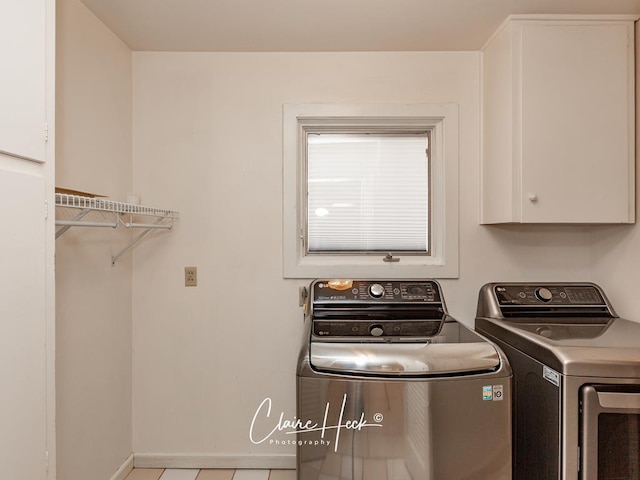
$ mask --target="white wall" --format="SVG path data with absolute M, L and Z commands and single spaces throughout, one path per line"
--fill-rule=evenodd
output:
M 603 286 L 618 315 L 640 322 L 640 299 L 636 290 L 640 284 L 640 224 L 625 226 L 594 227 L 592 237 L 593 280 Z M 638 144 L 640 137 L 640 81 L 636 81 L 636 160 L 640 155 Z M 640 24 L 636 21 L 636 79 L 640 79 Z M 636 161 L 636 212 L 640 212 L 640 195 L 638 191 L 640 183 L 640 167 Z
M 115 266 L 111 267 L 111 256 L 127 243 L 130 234 L 110 229 L 72 228 L 57 240 L 56 263 L 57 307 L 57 418 L 58 480 L 109 479 L 130 455 L 132 450 L 131 378 L 132 367 L 131 352 L 131 256 L 124 256 Z M 131 151 L 132 119 L 131 51 L 119 40 L 77 0 L 58 0 L 57 77 L 57 157 L 56 182 L 58 186 L 103 194 L 115 200 L 124 201 L 132 181 Z
M 440 53 L 236 54 L 196 53 L 134 53 L 134 182 L 143 202 L 181 211 L 181 218 L 174 231 L 153 240 L 135 251 L 133 290 L 133 345 L 134 451 L 160 463 L 173 455 L 175 464 L 273 466 L 283 453 L 292 467 L 293 446 L 253 445 L 248 438 L 249 423 L 263 398 L 272 397 L 275 412 L 283 411 L 288 418 L 295 416 L 295 367 L 303 324 L 297 296 L 298 286 L 308 282 L 282 279 L 282 105 L 288 103 L 396 103 L 457 102 L 460 107 L 460 279 L 442 281 L 450 311 L 469 326 L 473 323 L 477 293 L 482 284 L 489 281 L 534 280 L 539 281 L 584 280 L 590 278 L 589 229 L 582 227 L 479 226 L 478 221 L 480 131 L 479 53 L 475 52 Z M 183 267 L 198 265 L 198 287 L 183 287 Z M 189 460 L 196 453 L 205 457 Z

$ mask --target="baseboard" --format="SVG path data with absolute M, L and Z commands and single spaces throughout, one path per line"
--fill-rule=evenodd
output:
M 296 458 L 295 454 L 284 455 L 244 455 L 240 456 L 212 455 L 202 454 L 198 455 L 180 454 L 165 454 L 142 453 L 133 455 L 133 465 L 137 468 L 203 468 L 256 469 L 296 469 Z
M 132 453 L 119 468 L 111 478 L 110 480 L 124 480 L 134 468 L 134 456 Z

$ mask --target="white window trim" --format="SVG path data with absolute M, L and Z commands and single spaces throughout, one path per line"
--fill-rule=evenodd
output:
M 283 273 L 285 278 L 458 278 L 459 273 L 458 180 L 458 105 L 453 103 L 440 104 L 420 104 L 398 105 L 394 104 L 364 105 L 311 104 L 283 105 Z M 400 262 L 384 262 L 381 255 L 316 254 L 308 255 L 301 237 L 304 231 L 305 213 L 306 172 L 303 164 L 305 156 L 305 128 L 325 125 L 374 126 L 390 126 L 394 128 L 423 126 L 432 129 L 431 162 L 431 255 L 394 255 Z

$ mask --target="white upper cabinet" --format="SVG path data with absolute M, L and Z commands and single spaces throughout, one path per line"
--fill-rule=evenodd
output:
M 45 161 L 47 131 L 46 126 L 46 89 L 47 81 L 46 74 L 47 60 L 45 47 L 47 40 L 45 36 L 47 15 L 54 15 L 54 12 L 47 12 L 47 6 L 54 3 L 43 0 L 3 1 L 0 7 L 0 86 L 0 152 L 40 162 Z
M 481 223 L 634 223 L 634 132 L 634 18 L 619 16 L 592 17 L 511 16 L 482 49 L 483 117 L 483 143 L 481 181 Z

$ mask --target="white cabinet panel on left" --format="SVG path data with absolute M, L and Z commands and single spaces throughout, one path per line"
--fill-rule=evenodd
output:
M 4 201 L 0 211 L 0 423 L 0 479 L 52 480 L 56 478 L 55 421 L 55 338 L 54 215 L 47 212 L 47 205 L 53 205 L 55 154 L 54 142 L 55 106 L 55 0 L 0 0 L 0 198 Z M 48 141 L 45 137 L 48 121 L 51 132 Z
M 47 79 L 46 36 L 47 16 L 55 14 L 47 11 L 47 6 L 53 3 L 45 0 L 0 1 L 0 152 L 40 162 L 45 162 L 47 128 L 46 123 L 46 85 Z
M 29 479 L 38 480 L 47 478 L 47 373 L 47 303 L 45 294 L 47 286 L 47 259 L 45 208 L 45 179 L 40 175 L 15 172 L 0 168 L 0 191 L 6 204 L 0 211 L 0 224 L 2 228 L 0 255 L 0 414 L 0 479 Z

